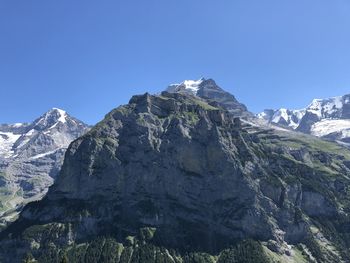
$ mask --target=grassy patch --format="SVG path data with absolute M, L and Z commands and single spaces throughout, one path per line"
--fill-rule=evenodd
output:
M 215 107 L 210 105 L 207 103 L 203 101 L 194 99 L 193 101 L 198 105 L 204 109 L 207 110 L 217 110 L 219 109 Z

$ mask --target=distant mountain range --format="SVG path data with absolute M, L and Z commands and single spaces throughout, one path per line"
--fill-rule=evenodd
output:
M 257 115 L 258 118 L 268 121 L 269 123 L 281 125 L 292 129 L 298 131 L 331 140 L 350 145 L 350 94 L 347 95 L 324 99 L 314 99 L 310 105 L 303 109 L 297 110 L 282 109 L 274 110 L 269 109 Z
M 70 143 L 88 130 L 88 125 L 72 117 L 61 109 L 53 108 L 31 123 L 26 123 L 6 124 L 0 125 L 0 227 L 15 218 L 18 212 L 27 202 L 40 199 L 45 193 L 56 177 L 62 164 L 65 151 Z

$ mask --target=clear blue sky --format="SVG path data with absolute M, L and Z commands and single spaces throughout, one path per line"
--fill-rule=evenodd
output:
M 95 123 L 114 107 L 126 103 L 133 94 L 161 91 L 170 83 L 203 77 L 215 79 L 220 86 L 232 93 L 253 112 L 258 112 L 266 108 L 299 108 L 308 104 L 312 98 L 320 98 L 350 93 L 350 0 L 146 0 L 73 0 L 0 0 L 0 123 L 6 123 L 30 121 L 52 107 L 60 107 L 89 124 Z

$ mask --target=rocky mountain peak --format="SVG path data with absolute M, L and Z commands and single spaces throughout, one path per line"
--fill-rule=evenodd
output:
M 82 124 L 78 122 L 77 121 L 77 120 L 72 117 L 65 111 L 61 109 L 57 108 L 52 108 L 33 122 L 33 125 L 32 125 L 34 129 L 41 130 L 53 128 L 57 125 L 60 124 L 65 124 L 69 126 Z
M 220 87 L 216 83 L 213 79 L 208 79 L 202 78 L 198 80 L 186 80 L 178 84 L 171 84 L 166 90 L 167 92 L 172 93 L 180 93 L 197 96 L 203 99 L 214 101 L 237 117 L 250 118 L 254 115 L 250 113 L 245 105 L 241 103 L 231 94 Z
M 16 141 L 13 145 L 12 149 L 16 155 L 31 156 L 45 153 L 49 151 L 51 152 L 57 149 L 63 148 L 67 148 L 70 142 L 82 134 L 88 127 L 87 125 L 71 116 L 64 110 L 56 108 L 52 108 L 44 114 L 38 118 L 31 124 L 26 127 L 26 129 Z

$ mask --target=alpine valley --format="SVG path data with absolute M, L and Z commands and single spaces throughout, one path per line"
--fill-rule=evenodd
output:
M 326 119 L 333 120 L 331 113 L 342 121 L 346 119 L 346 107 L 338 111 L 338 104 L 327 111 L 310 108 L 283 123 L 291 129 L 268 123 L 256 117 L 232 95 L 220 88 L 212 79 L 201 79 L 170 85 L 167 90 L 157 95 L 148 94 L 133 96 L 128 103 L 109 112 L 104 119 L 69 145 L 59 175 L 43 199 L 28 203 L 23 209 L 18 219 L 0 233 L 0 262 L 162 262 L 166 263 L 215 262 L 350 262 L 350 150 L 341 144 L 310 135 L 314 125 Z M 24 150 L 18 148 L 35 125 L 25 128 L 9 126 L 8 129 L 24 129 L 8 136 L 5 160 L 26 155 L 26 161 L 44 154 L 35 147 Z M 302 120 L 308 114 L 314 114 L 318 120 L 311 122 Z M 80 133 L 87 127 L 81 124 Z M 345 97 L 342 105 L 347 105 Z M 16 140 L 17 133 L 22 135 Z M 55 147 L 46 151 L 55 151 Z
M 82 135 L 87 131 L 88 126 L 80 121 L 70 116 L 64 110 L 53 108 L 32 123 L 18 123 L 10 125 L 0 125 L 0 228 L 6 226 L 7 223 L 13 221 L 26 203 L 32 201 L 41 199 L 55 179 L 63 162 L 64 154 L 70 142 Z

